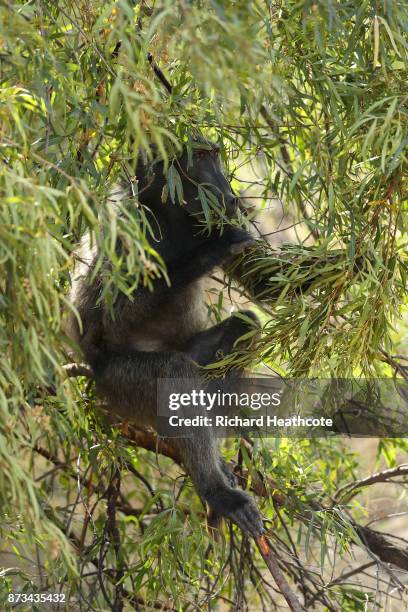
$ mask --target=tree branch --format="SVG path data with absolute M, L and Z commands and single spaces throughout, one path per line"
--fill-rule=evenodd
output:
M 408 475 L 408 464 L 403 464 L 395 468 L 391 468 L 371 475 L 363 479 L 358 480 L 352 483 L 348 483 L 339 488 L 334 495 L 334 499 L 338 501 L 346 493 L 348 497 L 354 490 L 377 483 L 386 482 L 398 476 Z
M 272 549 L 268 540 L 265 536 L 260 536 L 255 540 L 259 551 L 276 583 L 281 593 L 287 602 L 290 609 L 294 612 L 304 612 L 305 608 L 302 607 L 294 593 L 287 582 L 273 554 Z

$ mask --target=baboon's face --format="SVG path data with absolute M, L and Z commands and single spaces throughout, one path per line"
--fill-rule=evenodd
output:
M 222 168 L 220 158 L 218 146 L 207 141 L 202 143 L 196 142 L 188 155 L 186 148 L 182 154 L 171 162 L 180 177 L 183 194 L 183 202 L 178 201 L 178 191 L 175 204 L 181 208 L 177 214 L 193 216 L 200 220 L 203 216 L 203 207 L 208 206 L 208 208 L 216 211 L 216 216 L 231 218 L 236 215 L 238 208 L 238 199 L 234 194 Z M 169 205 L 171 186 L 165 171 L 163 162 L 159 161 L 146 166 L 142 164 L 138 165 L 137 172 L 139 191 L 139 200 L 153 210 L 162 205 L 164 199 Z M 163 197 L 167 191 L 167 198 Z
M 182 180 L 184 197 L 186 209 L 189 214 L 201 214 L 203 206 L 200 196 L 200 190 L 211 208 L 218 208 L 220 213 L 230 218 L 236 214 L 238 206 L 238 199 L 233 193 L 230 185 L 222 169 L 218 147 L 214 145 L 213 147 L 199 148 L 193 148 L 191 156 L 184 152 L 182 156 L 174 162 Z

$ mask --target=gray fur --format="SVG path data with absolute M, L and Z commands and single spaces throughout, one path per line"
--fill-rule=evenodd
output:
M 172 204 L 161 205 L 157 200 L 164 178 L 157 168 L 153 186 L 145 189 L 143 204 L 150 208 L 161 226 L 163 241 L 156 247 L 166 262 L 171 282 L 171 288 L 158 281 L 153 292 L 142 289 L 136 290 L 133 302 L 120 294 L 114 306 L 115 316 L 113 320 L 106 306 L 98 303 L 101 281 L 98 277 L 91 283 L 89 281 L 96 255 L 86 251 L 81 254 L 82 263 L 74 278 L 72 289 L 72 299 L 81 317 L 82 331 L 74 316 L 70 322 L 70 334 L 95 372 L 97 392 L 116 413 L 142 427 L 157 427 L 156 378 L 192 379 L 198 381 L 202 378 L 200 366 L 213 362 L 219 349 L 226 353 L 231 351 L 236 340 L 248 330 L 242 319 L 232 316 L 217 326 L 206 329 L 208 323 L 205 311 L 204 283 L 215 266 L 224 266 L 236 252 L 241 251 L 253 240 L 245 230 L 231 227 L 226 227 L 221 235 L 214 232 L 204 237 L 196 231 L 197 202 L 187 177 L 184 186 L 188 199 L 183 207 Z M 219 457 L 216 439 L 208 428 L 203 428 L 192 437 L 172 439 L 178 450 L 199 494 L 216 514 L 230 518 L 249 534 L 256 536 L 262 532 L 262 522 L 255 504 L 249 495 L 233 488 Z M 212 174 L 216 187 L 215 192 L 231 217 L 236 208 L 235 199 L 214 155 L 206 159 L 203 155 L 190 168 L 183 155 L 177 162 L 185 174 L 194 175 L 195 180 L 203 173 L 207 185 Z M 220 197 L 220 185 L 224 190 Z

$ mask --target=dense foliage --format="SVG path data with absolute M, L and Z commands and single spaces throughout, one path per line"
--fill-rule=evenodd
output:
M 249 217 L 282 207 L 298 235 L 295 243 L 276 250 L 263 236 L 245 260 L 245 284 L 261 275 L 271 282 L 262 304 L 263 336 L 244 361 L 292 375 L 405 374 L 402 309 L 405 297 L 408 115 L 408 7 L 404 1 L 197 1 L 3 0 L 0 4 L 0 349 L 0 473 L 2 596 L 6 607 L 9 591 L 66 593 L 69 609 L 148 609 L 148 604 L 162 609 L 270 609 L 281 602 L 254 546 L 234 528 L 225 528 L 222 540 L 214 543 L 205 531 L 205 514 L 187 479 L 170 458 L 153 454 L 140 436 L 134 444 L 127 428 L 110 427 L 95 409 L 92 385 L 83 378 L 67 378 L 62 314 L 71 308 L 66 296 L 79 238 L 88 230 L 111 265 L 104 268 L 103 299 L 113 300 L 118 291 L 131 295 L 136 286 L 164 273 L 162 262 L 148 244 L 149 225 L 143 210 L 137 206 L 136 152 L 154 143 L 167 161 L 169 199 L 178 197 L 179 179 L 171 158 L 196 129 L 220 143 L 223 160 L 235 191 L 245 194 Z M 270 440 L 232 443 L 226 452 L 250 487 L 262 483 L 261 508 L 271 527 L 271 541 L 282 568 L 307 607 L 328 610 L 364 610 L 369 601 L 403 597 L 403 579 L 395 570 L 408 569 L 408 559 L 381 557 L 381 542 L 358 528 L 365 511 L 355 483 L 361 476 L 358 457 L 341 440 Z M 395 465 L 406 448 L 404 440 L 381 440 L 376 457 L 394 471 L 374 482 L 406 477 Z M 109 192 L 121 177 L 134 195 L 123 202 L 121 218 L 108 205 Z M 202 204 L 210 225 L 214 218 L 213 204 L 203 191 Z M 220 293 L 212 308 L 219 317 L 227 295 Z M 114 250 L 117 236 L 129 247 L 121 258 Z M 354 561 L 349 553 L 355 545 L 366 551 Z

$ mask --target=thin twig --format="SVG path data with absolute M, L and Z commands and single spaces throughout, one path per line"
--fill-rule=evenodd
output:
M 348 497 L 352 491 L 377 483 L 386 482 L 398 476 L 408 475 L 408 464 L 404 464 L 393 468 L 378 472 L 367 477 L 356 481 L 352 483 L 347 483 L 337 490 L 334 496 L 334 500 L 338 500 L 346 493 Z

